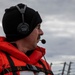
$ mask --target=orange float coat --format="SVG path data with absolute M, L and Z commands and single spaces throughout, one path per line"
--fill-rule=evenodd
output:
M 51 71 L 51 69 L 49 65 L 47 64 L 48 63 L 41 58 L 43 57 L 45 53 L 45 49 L 41 47 L 38 47 L 28 56 L 24 53 L 20 51 L 14 46 L 10 43 L 6 41 L 4 37 L 0 37 L 0 73 L 2 73 L 5 68 L 8 72 L 3 75 L 13 75 L 11 70 L 11 72 L 9 72 L 7 68 L 10 68 L 10 64 L 6 56 L 6 52 L 8 56 L 9 55 L 12 60 L 13 60 L 14 66 L 17 66 L 15 67 L 20 66 L 18 67 L 22 66 L 26 66 L 27 64 L 37 66 L 35 67 L 43 68 L 43 66 L 38 62 L 39 60 L 42 61 L 45 66 L 46 69 Z M 20 75 L 20 71 L 16 71 L 16 75 Z M 46 74 L 49 75 L 53 75 L 51 74 Z M 9 73 L 11 74 L 8 74 Z M 35 74 L 34 73 L 34 75 L 35 75 Z

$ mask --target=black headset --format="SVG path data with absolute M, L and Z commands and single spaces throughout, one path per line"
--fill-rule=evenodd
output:
M 26 5 L 22 8 L 21 9 L 18 5 L 16 6 L 19 11 L 22 15 L 22 23 L 19 24 L 17 28 L 17 31 L 22 34 L 26 34 L 25 35 L 29 32 L 29 24 L 25 22 L 24 21 L 24 14 L 27 6 Z

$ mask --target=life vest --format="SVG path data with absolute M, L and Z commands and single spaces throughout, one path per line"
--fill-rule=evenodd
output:
M 50 67 L 48 63 L 41 58 L 43 57 L 45 53 L 45 49 L 41 47 L 38 47 L 28 56 L 22 52 L 21 52 L 14 46 L 10 43 L 4 40 L 6 39 L 4 37 L 0 37 L 0 75 L 53 75 L 53 74 Z

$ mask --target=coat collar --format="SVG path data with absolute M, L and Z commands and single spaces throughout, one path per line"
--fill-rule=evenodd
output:
M 30 64 L 34 64 L 38 62 L 37 61 L 41 59 L 44 55 L 45 53 L 45 49 L 41 47 L 37 46 L 37 47 L 32 53 L 30 56 L 28 56 L 24 53 L 20 51 L 14 46 L 10 43 L 4 40 L 6 39 L 4 37 L 0 37 L 0 51 L 2 51 L 6 52 L 12 56 L 20 60 Z

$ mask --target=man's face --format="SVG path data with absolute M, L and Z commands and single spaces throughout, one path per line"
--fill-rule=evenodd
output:
M 32 50 L 33 49 L 37 47 L 37 43 L 39 42 L 41 34 L 42 36 L 43 34 L 43 32 L 40 26 L 40 24 L 38 24 L 32 32 L 26 39 L 26 40 L 29 44 L 31 48 L 32 46 Z

